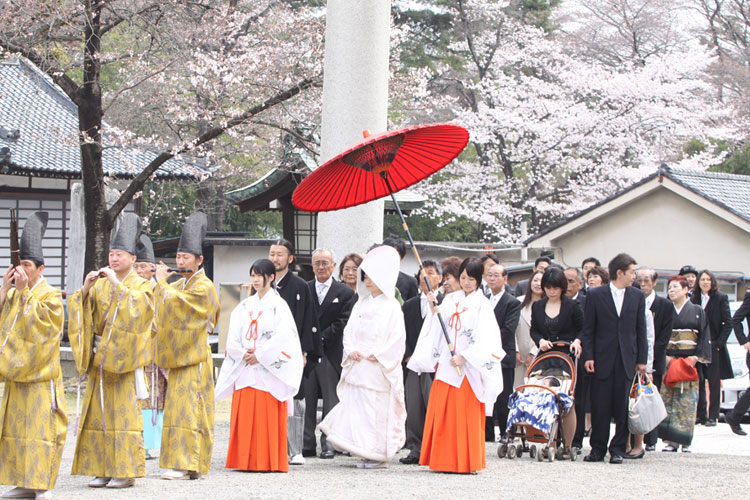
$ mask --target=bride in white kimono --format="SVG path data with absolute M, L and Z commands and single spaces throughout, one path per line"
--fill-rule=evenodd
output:
M 403 370 L 401 364 L 405 349 L 405 329 L 402 310 L 394 296 L 400 261 L 397 251 L 391 247 L 381 245 L 368 252 L 360 266 L 357 286 L 359 298 L 353 309 L 343 335 L 343 368 L 337 391 L 340 402 L 332 409 L 318 427 L 336 449 L 349 452 L 360 459 L 356 466 L 362 468 L 378 468 L 387 466 L 387 462 L 401 449 L 405 441 L 405 428 L 406 412 L 404 399 Z

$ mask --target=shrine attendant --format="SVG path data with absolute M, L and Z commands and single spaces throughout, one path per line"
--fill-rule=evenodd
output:
M 396 250 L 388 246 L 379 246 L 368 252 L 359 268 L 360 272 L 357 285 L 359 298 L 353 308 L 343 335 L 343 357 L 341 377 L 337 387 L 338 402 L 318 426 L 335 449 L 348 452 L 359 458 L 357 468 L 383 468 L 402 447 L 405 441 L 406 412 L 404 398 L 403 371 L 401 364 L 405 349 L 406 336 L 402 309 L 395 296 L 395 287 L 399 271 L 400 257 Z
M 419 463 L 437 471 L 463 473 L 473 473 L 486 467 L 484 434 L 485 416 L 492 413 L 493 405 L 503 387 L 500 363 L 506 353 L 502 348 L 499 328 L 490 303 L 480 290 L 483 268 L 481 259 L 470 257 L 463 261 L 459 269 L 460 290 L 446 295 L 438 310 L 447 322 L 448 332 L 454 347 L 455 356 L 451 355 L 438 318 L 434 313 L 425 319 L 416 347 L 407 367 L 416 372 L 435 372 L 435 379 L 430 394 Z
M 226 467 L 239 470 L 288 472 L 287 441 L 287 406 L 299 389 L 304 363 L 296 324 L 288 305 L 275 289 L 275 271 L 273 263 L 267 259 L 260 259 L 252 265 L 250 272 L 254 294 L 241 302 L 231 314 L 227 340 L 226 355 L 216 387 L 216 400 L 232 396 L 230 436 Z

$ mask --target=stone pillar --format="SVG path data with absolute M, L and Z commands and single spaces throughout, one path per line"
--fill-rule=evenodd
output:
M 362 133 L 366 128 L 374 134 L 386 131 L 387 122 L 389 63 L 390 0 L 327 0 L 321 146 L 321 164 L 363 139 Z M 360 206 L 340 211 L 320 213 L 318 219 L 317 248 L 332 248 L 338 262 L 348 252 L 365 252 L 370 245 L 381 241 L 383 236 L 383 199 Z

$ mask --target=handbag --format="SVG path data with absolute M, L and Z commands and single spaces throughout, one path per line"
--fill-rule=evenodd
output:
M 692 365 L 689 362 L 687 358 L 675 358 L 670 363 L 664 378 L 663 383 L 669 387 L 672 387 L 681 382 L 695 381 L 699 380 L 697 369 Z
M 629 399 L 628 418 L 628 427 L 631 434 L 647 434 L 657 427 L 661 421 L 668 416 L 665 406 L 657 389 L 648 378 L 638 372 L 634 379 Z

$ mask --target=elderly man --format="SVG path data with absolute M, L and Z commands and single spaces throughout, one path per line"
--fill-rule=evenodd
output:
M 585 303 L 586 297 L 583 291 L 583 273 L 577 268 L 573 267 L 569 267 L 565 269 L 564 273 L 567 283 L 566 295 L 578 303 L 582 311 L 585 309 Z
M 303 445 L 303 450 L 308 453 L 316 450 L 315 428 L 317 424 L 317 402 L 320 396 L 323 400 L 322 418 L 339 402 L 336 391 L 342 369 L 343 341 L 343 330 L 349 318 L 354 301 L 355 294 L 351 288 L 333 278 L 333 273 L 336 267 L 333 252 L 327 249 L 316 249 L 312 255 L 312 262 L 315 278 L 307 283 L 311 295 L 314 320 L 313 337 L 316 347 L 316 352 L 321 354 L 315 359 L 307 359 L 313 365 L 303 380 L 306 406 Z M 321 451 L 320 458 L 329 459 L 334 457 L 333 447 L 327 443 L 325 435 L 321 435 Z
M 496 400 L 491 417 L 486 419 L 485 428 L 485 441 L 491 441 L 495 439 L 494 421 L 498 424 L 500 435 L 505 436 L 508 413 L 508 399 L 513 390 L 514 384 L 514 374 L 516 362 L 516 352 L 515 333 L 520 317 L 521 302 L 505 290 L 508 276 L 506 268 L 499 264 L 495 264 L 489 270 L 486 275 L 487 282 L 490 293 L 489 299 L 497 322 L 500 329 L 502 347 L 506 354 L 501 362 L 501 366 L 503 381 L 503 390 Z

